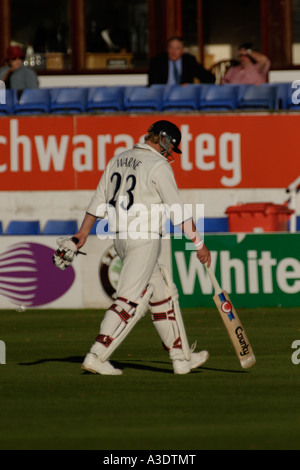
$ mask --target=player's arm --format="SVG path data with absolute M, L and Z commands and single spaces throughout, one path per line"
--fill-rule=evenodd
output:
M 169 165 L 161 165 L 156 172 L 154 181 L 155 181 L 156 188 L 162 199 L 165 204 L 170 207 L 177 205 L 179 210 L 177 214 L 173 212 L 171 214 L 171 219 L 173 224 L 179 226 L 185 234 L 194 244 L 197 251 L 197 256 L 201 263 L 206 263 L 210 266 L 211 258 L 210 253 L 200 236 L 197 230 L 191 215 L 186 216 L 185 213 L 184 205 L 180 196 L 173 172 Z
M 94 224 L 97 219 L 97 217 L 87 212 L 84 217 L 83 221 L 79 230 L 74 236 L 78 239 L 77 248 L 79 249 L 84 245 L 89 234 Z
M 203 264 L 207 263 L 208 268 L 211 263 L 211 256 L 210 252 L 204 243 L 199 233 L 196 228 L 192 217 L 181 224 L 181 229 L 185 234 L 193 243 L 197 251 L 197 257 Z
M 79 231 L 70 238 L 65 238 L 61 237 L 57 240 L 58 248 L 52 258 L 55 266 L 62 270 L 66 269 L 73 261 L 76 255 L 80 252 L 80 248 L 84 245 L 92 227 L 98 217 L 102 217 L 102 212 L 104 213 L 106 205 L 105 202 L 105 184 L 103 174 L 96 191 L 89 205 Z
M 105 171 L 101 178 L 96 190 L 90 203 L 86 211 L 86 213 L 80 228 L 78 232 L 74 235 L 78 240 L 77 246 L 79 250 L 84 244 L 95 222 L 99 218 L 104 218 L 106 213 L 106 202 L 105 179 Z
M 58 248 L 55 252 L 52 257 L 53 264 L 58 268 L 62 270 L 66 269 L 74 260 L 78 253 L 86 254 L 79 251 L 84 244 L 91 229 L 96 219 L 96 217 L 87 213 L 86 214 L 80 228 L 78 232 L 70 238 L 61 237 L 57 239 Z

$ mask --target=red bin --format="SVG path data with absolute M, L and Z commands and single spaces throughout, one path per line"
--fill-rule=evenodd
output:
M 228 214 L 228 222 L 229 232 L 258 232 L 262 231 L 267 232 L 277 232 L 288 231 L 288 221 L 290 217 L 294 212 L 285 205 L 280 205 L 266 202 L 268 203 L 248 203 L 235 206 L 231 206 L 226 209 L 226 214 Z

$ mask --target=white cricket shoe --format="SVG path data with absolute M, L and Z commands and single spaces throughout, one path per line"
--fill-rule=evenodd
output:
M 91 372 L 95 374 L 108 375 L 121 375 L 123 372 L 119 369 L 115 368 L 109 361 L 106 361 L 102 362 L 96 355 L 92 353 L 88 353 L 85 358 L 83 363 L 81 367 L 81 369 Z
M 209 354 L 206 350 L 196 353 L 191 352 L 191 358 L 189 361 L 185 360 L 181 360 L 177 359 L 173 360 L 173 364 L 174 374 L 188 374 L 191 370 L 199 367 L 205 363 L 208 359 L 209 358 Z

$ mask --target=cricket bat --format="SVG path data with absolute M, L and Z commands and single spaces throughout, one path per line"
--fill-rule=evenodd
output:
M 213 285 L 215 295 L 214 295 L 213 299 L 219 312 L 230 338 L 237 356 L 243 369 L 251 368 L 256 362 L 255 356 L 242 324 L 234 308 L 226 291 L 223 291 L 218 282 L 211 268 L 206 266 L 207 271 Z

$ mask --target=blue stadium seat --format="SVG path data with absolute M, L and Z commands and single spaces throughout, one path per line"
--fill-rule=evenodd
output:
M 176 85 L 171 87 L 166 87 L 164 91 L 163 98 L 163 110 L 195 110 L 199 109 L 199 97 L 200 89 L 201 85 L 193 84 L 189 84 L 185 86 Z
M 96 220 L 96 221 L 93 226 L 91 230 L 90 231 L 90 235 L 94 235 L 98 232 L 96 232 L 97 228 L 97 223 L 98 225 L 99 220 Z
M 52 88 L 47 88 L 50 93 L 51 99 L 51 103 L 53 100 L 53 102 L 55 101 L 58 94 L 60 92 L 63 90 L 68 89 L 65 87 L 66 88 L 60 87 L 50 87 Z
M 78 232 L 78 225 L 76 220 L 48 220 L 45 225 L 43 231 L 42 230 L 43 235 L 72 235 Z
M 75 114 L 85 112 L 86 108 L 87 94 L 87 88 L 60 88 L 55 90 L 51 94 L 51 100 L 50 109 L 51 113 L 58 114 Z
M 300 103 L 293 102 L 293 98 L 300 101 L 300 85 L 292 89 L 292 82 L 275 83 L 271 85 L 276 88 L 279 102 L 279 108 L 287 110 L 300 110 Z
M 204 233 L 229 232 L 228 223 L 228 218 L 226 217 L 217 217 L 215 218 L 205 217 L 204 222 Z
M 9 222 L 8 226 L 5 232 L 5 235 L 39 235 L 40 233 L 40 222 L 36 220 L 26 221 L 22 221 L 14 220 Z
M 291 83 L 287 83 L 284 82 L 280 83 L 275 83 L 271 85 L 276 89 L 278 104 L 279 109 L 288 109 L 288 102 L 292 103 L 291 101 L 292 93 L 293 91 L 291 87 Z
M 227 84 L 229 85 L 211 85 L 207 87 L 205 92 L 199 98 L 199 108 L 202 110 L 216 110 L 234 110 L 237 108 L 237 104 L 239 85 Z
M 3 225 L 1 220 L 0 223 L 0 235 L 3 235 Z
M 38 114 L 49 113 L 50 109 L 50 93 L 48 89 L 24 89 L 19 100 L 15 105 L 14 109 L 16 114 Z
M 300 83 L 299 79 L 293 88 L 291 83 L 289 88 L 287 88 L 287 109 L 292 110 L 299 110 L 300 108 L 300 102 L 299 104 L 300 98 Z
M 225 233 L 229 231 L 228 224 L 228 217 L 205 217 L 203 222 L 203 219 L 198 219 L 196 222 L 196 227 L 199 233 L 216 233 L 220 232 L 221 233 Z M 182 232 L 181 227 L 173 225 L 170 219 L 167 219 L 165 227 L 167 234 L 172 234 L 177 233 L 181 234 Z
M 14 108 L 15 104 L 17 101 L 17 94 L 16 90 L 12 89 L 6 89 L 5 92 L 5 99 L 6 103 L 1 103 L 0 106 L 0 115 L 9 115 L 14 113 Z
M 274 110 L 278 109 L 278 98 L 277 93 L 275 87 L 269 84 L 263 84 L 258 86 L 254 85 L 239 86 L 238 102 L 237 109 L 267 109 Z
M 201 234 L 204 230 L 204 234 L 207 233 L 216 233 L 220 232 L 222 233 L 227 232 L 229 231 L 228 224 L 228 217 L 205 217 L 204 220 L 204 228 L 203 225 L 203 219 L 199 219 L 196 223 L 196 228 Z
M 118 111 L 123 111 L 124 91 L 124 87 L 118 86 L 102 86 L 100 87 L 92 87 L 88 90 L 86 111 L 90 112 L 93 111 L 105 112 Z
M 124 109 L 129 112 L 146 112 L 161 111 L 162 107 L 163 86 L 152 86 L 148 87 L 140 86 L 129 86 L 125 88 L 124 99 Z

